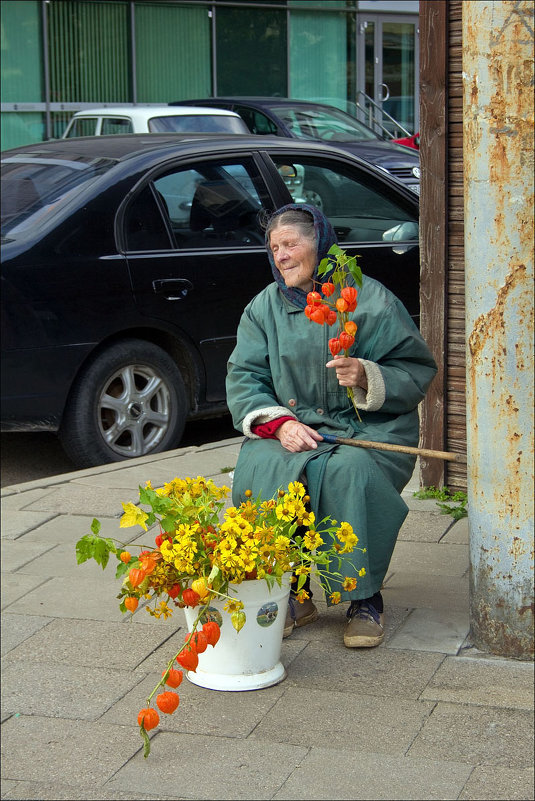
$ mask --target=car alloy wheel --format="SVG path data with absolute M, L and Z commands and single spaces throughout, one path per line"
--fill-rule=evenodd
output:
M 112 345 L 97 355 L 79 377 L 72 391 L 60 430 L 60 439 L 66 452 L 76 465 L 84 467 L 138 457 L 167 450 L 178 445 L 182 436 L 189 409 L 183 379 L 177 366 L 169 354 L 157 345 L 137 339 L 127 339 Z
M 109 448 L 125 458 L 134 458 L 154 450 L 164 437 L 169 427 L 171 402 L 169 390 L 163 377 L 154 368 L 145 365 L 131 364 L 125 366 L 112 375 L 98 398 L 97 407 L 98 422 L 102 436 Z

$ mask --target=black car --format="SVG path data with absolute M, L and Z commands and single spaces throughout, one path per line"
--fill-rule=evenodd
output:
M 341 246 L 360 255 L 361 268 L 393 290 L 417 319 L 419 304 L 418 198 L 401 183 L 346 152 L 326 146 L 273 137 L 150 134 L 103 136 L 50 141 L 2 152 L 2 371 L 2 430 L 57 430 L 67 454 L 80 468 L 166 450 L 179 445 L 186 421 L 224 413 L 226 362 L 234 346 L 238 322 L 245 304 L 272 279 L 259 216 L 294 200 L 300 201 L 308 180 L 321 180 L 329 190 L 322 203 L 336 230 Z
M 174 102 L 168 105 L 198 105 L 228 109 L 240 115 L 252 133 L 259 135 L 274 135 L 327 143 L 343 149 L 385 170 L 401 180 L 419 195 L 420 183 L 419 151 L 395 143 L 391 140 L 384 141 L 370 128 L 346 112 L 327 104 L 286 98 L 266 97 L 227 96 Z

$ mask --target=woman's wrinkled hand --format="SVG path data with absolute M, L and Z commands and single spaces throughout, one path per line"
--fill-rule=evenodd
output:
M 322 441 L 323 437 L 315 430 L 296 420 L 285 421 L 277 430 L 275 434 L 285 449 L 291 452 L 301 452 L 317 448 L 317 442 Z
M 335 368 L 337 378 L 340 386 L 353 388 L 360 387 L 367 391 L 368 385 L 366 373 L 360 360 L 353 357 L 345 357 L 342 355 L 337 355 L 325 365 L 328 368 Z

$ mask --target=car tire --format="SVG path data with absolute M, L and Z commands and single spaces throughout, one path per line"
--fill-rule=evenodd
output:
M 97 356 L 78 378 L 69 398 L 59 433 L 60 441 L 69 458 L 79 467 L 84 468 L 165 451 L 178 446 L 183 433 L 188 411 L 187 395 L 181 373 L 172 358 L 161 348 L 149 342 L 132 338 L 113 344 Z

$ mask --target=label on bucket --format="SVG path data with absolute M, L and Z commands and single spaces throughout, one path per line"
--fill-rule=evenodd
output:
M 210 606 L 202 613 L 200 620 L 201 625 L 207 622 L 211 621 L 216 622 L 220 629 L 223 623 L 223 619 L 221 614 L 217 608 Z
M 278 614 L 278 606 L 276 602 L 269 602 L 260 607 L 257 613 L 256 618 L 258 624 L 263 627 L 268 627 L 274 623 Z

